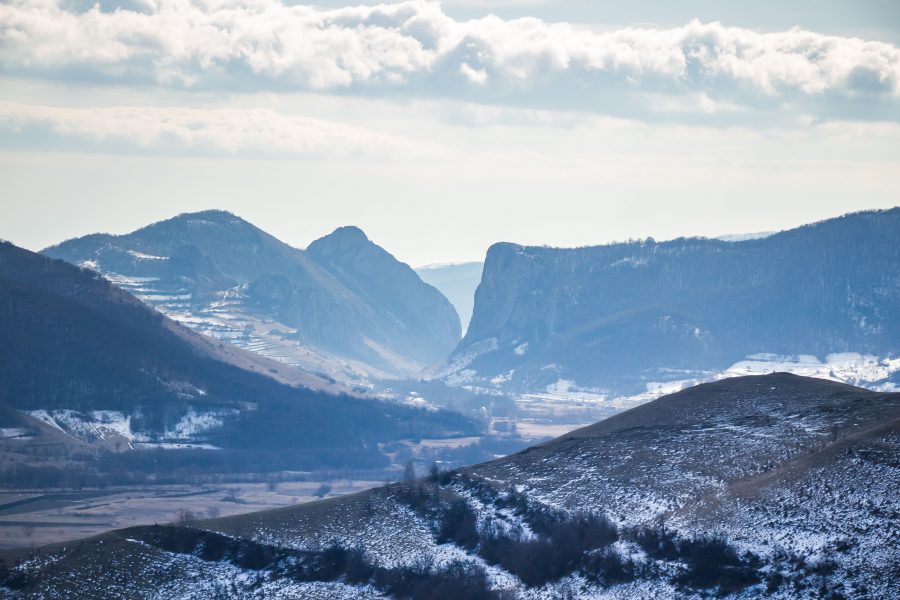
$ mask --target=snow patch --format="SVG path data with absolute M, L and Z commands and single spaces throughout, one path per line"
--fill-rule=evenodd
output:
M 799 375 L 820 378 L 857 385 L 871 384 L 885 380 L 900 370 L 900 358 L 880 358 L 873 355 L 853 352 L 827 354 L 824 362 L 814 355 L 798 355 L 788 356 L 769 353 L 761 353 L 748 356 L 745 360 L 736 363 L 715 377 L 718 379 L 747 375 L 759 375 L 777 372 L 787 372 Z
M 15 438 L 20 438 L 29 437 L 29 431 L 25 429 L 21 428 L 0 428 L 0 438 L 8 439 Z
M 198 435 L 220 427 L 224 424 L 223 417 L 237 414 L 237 410 L 212 412 L 199 412 L 192 409 L 187 412 L 172 428 L 167 430 L 163 436 L 163 439 L 170 440 L 176 439 L 181 440 L 189 439 Z
M 97 410 L 83 413 L 67 409 L 61 409 L 49 411 L 42 410 L 25 411 L 30 416 L 65 433 L 84 441 L 105 440 L 111 437 L 119 437 L 124 438 L 130 442 L 135 439 L 131 429 L 130 417 L 119 411 L 107 410 Z
M 136 258 L 143 260 L 154 260 L 156 261 L 169 260 L 170 257 L 153 255 L 143 253 L 132 250 L 127 250 L 128 254 Z

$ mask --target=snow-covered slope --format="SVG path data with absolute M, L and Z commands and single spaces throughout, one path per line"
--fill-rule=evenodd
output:
M 44 250 L 43 254 L 100 272 L 111 281 L 183 325 L 290 366 L 343 383 L 366 386 L 371 380 L 416 375 L 421 369 L 443 359 L 460 339 L 459 319 L 449 301 L 437 290 L 421 281 L 413 270 L 371 241 L 357 227 L 342 227 L 312 243 L 306 250 L 295 249 L 229 212 L 213 210 L 180 215 L 122 236 L 98 234 L 70 240 Z
M 585 598 L 698 598 L 716 595 L 738 598 L 891 598 L 900 595 L 900 408 L 900 394 L 878 393 L 818 379 L 777 374 L 734 378 L 698 386 L 673 394 L 515 455 L 458 471 L 311 504 L 204 522 L 193 528 L 132 528 L 77 545 L 47 550 L 19 565 L 6 580 L 10 596 L 63 597 L 91 588 L 147 597 L 199 598 L 218 590 L 226 597 L 332 597 Z

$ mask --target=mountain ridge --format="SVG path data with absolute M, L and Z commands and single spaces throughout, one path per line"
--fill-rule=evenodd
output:
M 640 393 L 647 381 L 704 380 L 751 355 L 762 353 L 824 356 L 830 353 L 854 352 L 887 359 L 900 354 L 900 282 L 900 256 L 893 240 L 900 234 L 900 208 L 888 210 L 857 213 L 750 240 L 731 242 L 702 238 L 680 238 L 666 242 L 644 241 L 569 249 L 530 247 L 500 241 L 489 248 L 481 282 L 475 294 L 475 309 L 466 335 L 445 363 L 433 371 L 441 379 L 490 388 L 499 379 L 501 391 L 538 392 L 559 381 L 626 394 Z
M 213 210 L 196 213 L 184 213 L 123 235 L 98 234 L 70 240 L 43 250 L 47 255 L 98 270 L 146 302 L 183 324 L 285 363 L 352 386 L 367 386 L 371 379 L 407 377 L 445 356 L 459 339 L 460 333 L 455 311 L 441 294 L 420 280 L 408 267 L 372 242 L 357 228 L 340 229 L 312 243 L 306 251 L 294 248 L 229 212 Z M 364 270 L 376 266 L 393 277 L 387 281 Z

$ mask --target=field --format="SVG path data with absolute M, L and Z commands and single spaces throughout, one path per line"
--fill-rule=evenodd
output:
M 312 501 L 325 491 L 321 486 L 331 486 L 325 497 L 354 493 L 379 485 L 384 482 L 371 480 L 337 480 L 328 482 L 310 481 L 295 482 L 222 484 L 206 486 L 181 485 L 128 487 L 78 491 L 13 491 L 0 493 L 0 549 L 31 547 L 86 537 L 113 529 L 142 524 L 179 522 L 188 519 L 234 515 Z

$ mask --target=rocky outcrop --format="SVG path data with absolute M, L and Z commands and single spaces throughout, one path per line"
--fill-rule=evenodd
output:
M 527 247 L 502 242 L 490 247 L 467 334 L 439 373 L 453 380 L 489 384 L 500 380 L 507 389 L 534 391 L 561 380 L 626 393 L 641 392 L 648 381 L 702 379 L 754 353 L 824 356 L 845 351 L 894 358 L 900 353 L 900 230 L 900 209 L 853 214 L 758 239 L 736 242 L 696 238 L 660 242 L 646 241 L 572 249 Z

